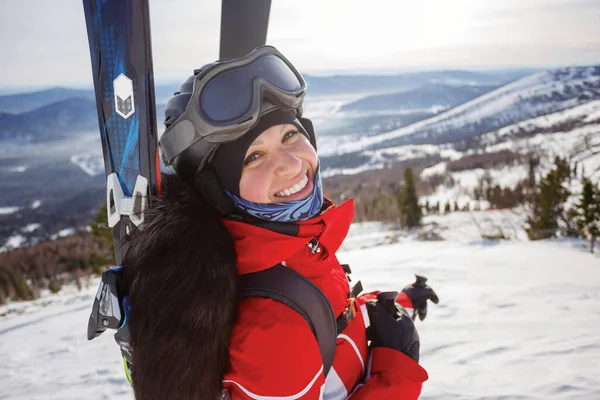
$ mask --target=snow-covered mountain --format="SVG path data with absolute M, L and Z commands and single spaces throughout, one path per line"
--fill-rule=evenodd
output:
M 435 144 L 451 142 L 473 137 L 511 124 L 572 107 L 600 98 L 600 65 L 590 67 L 572 67 L 539 72 L 509 84 L 449 110 L 436 116 L 390 132 L 369 136 L 339 137 L 328 141 L 328 146 L 321 146 L 321 155 L 331 155 L 358 152 L 392 147 L 409 144 Z
M 600 99 L 570 108 L 520 122 L 480 135 L 468 147 L 461 143 L 429 144 L 417 144 L 394 146 L 386 148 L 359 151 L 336 156 L 324 157 L 325 163 L 324 176 L 331 176 L 341 174 L 353 174 L 372 169 L 380 169 L 395 163 L 405 163 L 406 165 L 428 163 L 427 160 L 440 160 L 426 174 L 441 174 L 452 172 L 447 169 L 447 164 L 468 156 L 496 153 L 504 150 L 523 155 L 534 152 L 550 163 L 556 155 L 589 164 L 585 170 L 600 179 L 600 170 L 594 172 L 600 165 L 600 156 L 586 148 L 594 144 L 600 145 Z M 505 180 L 510 179 L 514 180 L 516 171 L 500 170 L 492 173 Z M 518 164 L 518 176 L 525 178 L 527 168 Z M 478 174 L 482 175 L 487 172 L 480 167 Z M 472 181 L 472 186 L 477 182 Z
M 74 133 L 87 132 L 92 132 L 98 129 L 95 100 L 84 97 L 73 97 L 48 104 L 34 110 L 20 114 L 0 113 L 0 142 L 17 141 L 24 143 L 50 141 L 54 141 Z
M 395 93 L 375 95 L 368 96 L 344 105 L 340 109 L 341 112 L 349 112 L 362 113 L 366 112 L 383 113 L 391 113 L 395 111 L 406 110 L 427 110 L 435 107 L 442 111 L 465 102 L 473 99 L 497 88 L 497 86 L 487 85 L 451 85 L 436 83 L 424 85 L 418 88 L 406 91 Z
M 404 90 L 411 90 L 428 84 L 465 85 L 502 85 L 514 81 L 530 74 L 536 70 L 528 69 L 514 69 L 510 70 L 486 71 L 481 72 L 458 70 L 436 71 L 419 71 L 403 73 L 378 75 L 370 74 L 320 76 L 305 74 L 304 77 L 308 85 L 308 95 L 317 96 L 362 93 L 383 93 L 398 92 Z
M 321 85 L 323 92 L 335 92 L 335 96 L 314 96 L 306 99 L 305 114 L 315 122 L 324 176 L 381 168 L 399 162 L 409 166 L 420 159 L 418 166 L 427 167 L 458 159 L 470 154 L 473 146 L 482 146 L 484 136 L 489 139 L 499 128 L 487 129 L 501 124 L 503 130 L 516 123 L 531 124 L 531 131 L 523 135 L 524 126 L 513 126 L 519 132 L 513 135 L 501 134 L 503 143 L 539 134 L 544 145 L 546 134 L 560 131 L 566 134 L 576 127 L 595 124 L 592 120 L 582 120 L 572 123 L 562 115 L 552 112 L 571 106 L 570 110 L 576 110 L 578 105 L 593 104 L 589 99 L 600 98 L 600 67 L 574 67 L 538 73 L 514 82 L 444 112 L 440 109 L 413 113 L 384 115 L 376 112 L 361 112 L 358 118 L 345 118 L 351 112 L 342 110 L 344 106 L 371 95 L 387 85 L 389 91 L 397 91 L 391 84 L 421 84 L 423 92 L 436 96 L 428 88 L 452 85 L 457 87 L 501 80 L 495 75 L 434 72 L 388 77 L 357 76 L 321 77 L 310 84 L 312 90 Z M 64 229 L 86 223 L 102 201 L 105 185 L 95 110 L 92 100 L 68 98 L 57 102 L 57 96 L 69 96 L 75 92 L 58 91 L 32 95 L 30 104 L 25 97 L 9 97 L 25 110 L 36 104 L 35 110 L 19 114 L 0 114 L 0 209 L 0 248 L 12 237 L 21 238 L 28 224 L 41 224 L 41 228 L 27 235 L 32 237 L 48 238 Z M 484 132 L 468 138 L 473 143 L 439 143 L 445 136 L 453 141 L 472 128 Z M 413 90 L 410 96 L 423 104 L 438 104 L 444 98 L 420 98 L 418 90 Z M 363 93 L 339 94 L 353 87 L 362 89 Z M 420 139 L 410 145 L 402 145 L 404 140 Z M 371 97 L 369 101 L 390 100 L 384 97 Z M 532 115 L 546 115 L 539 120 L 531 119 Z M 30 206 L 40 200 L 41 207 Z M 164 106 L 159 104 L 158 116 Z M 593 111 L 580 109 L 583 114 Z M 497 138 L 495 144 L 501 146 Z

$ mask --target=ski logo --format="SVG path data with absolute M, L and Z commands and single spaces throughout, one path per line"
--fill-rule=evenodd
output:
M 116 112 L 124 118 L 126 119 L 132 115 L 135 111 L 134 103 L 133 86 L 132 80 L 123 74 L 120 74 L 113 82 L 115 104 Z

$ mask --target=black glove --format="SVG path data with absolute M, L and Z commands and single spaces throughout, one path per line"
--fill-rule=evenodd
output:
M 395 302 L 398 292 L 382 292 L 377 296 L 377 300 L 372 300 L 367 302 L 367 308 L 370 320 L 370 325 L 367 331 L 367 336 L 373 347 L 385 347 L 397 350 L 407 355 L 418 363 L 419 359 L 420 344 L 419 337 L 413 322 L 405 309 Z
M 434 304 L 438 304 L 439 299 L 436 293 L 426 284 L 427 278 L 416 274 L 416 282 L 405 287 L 402 291 L 404 293 L 410 298 L 414 308 L 412 319 L 414 320 L 418 314 L 420 321 L 424 320 L 427 314 L 427 300 L 431 300 Z

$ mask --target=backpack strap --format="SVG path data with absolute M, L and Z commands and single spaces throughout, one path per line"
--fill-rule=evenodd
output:
M 239 276 L 240 292 L 241 297 L 251 297 L 255 296 L 271 298 L 285 304 L 297 312 L 306 320 L 317 340 L 323 362 L 325 377 L 331 368 L 335 352 L 337 332 L 338 330 L 335 316 L 332 307 L 324 293 L 308 279 L 297 272 L 280 264 L 265 270 Z

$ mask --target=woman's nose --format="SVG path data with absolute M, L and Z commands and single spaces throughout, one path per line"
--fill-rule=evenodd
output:
M 297 155 L 292 152 L 285 149 L 281 149 L 281 150 L 277 152 L 274 162 L 275 162 L 274 170 L 276 175 L 281 176 L 285 176 L 289 175 L 293 176 L 297 175 L 300 171 L 302 167 L 302 161 Z

